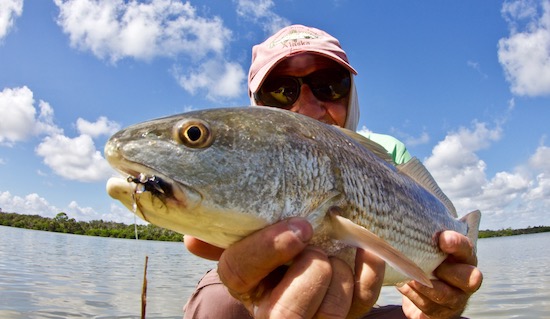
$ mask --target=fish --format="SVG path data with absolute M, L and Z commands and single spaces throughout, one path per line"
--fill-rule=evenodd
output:
M 123 176 L 112 176 L 107 182 L 107 193 L 145 221 L 186 235 L 190 235 L 217 247 L 226 248 L 252 233 L 284 219 L 296 216 L 305 217 L 311 224 L 315 232 L 310 244 L 322 248 L 328 255 L 341 257 L 352 266 L 356 247 L 370 251 L 387 262 L 383 285 L 400 285 L 412 279 L 432 288 L 433 270 L 448 256 L 438 248 L 438 235 L 445 230 L 454 230 L 469 237 L 475 248 L 481 215 L 478 209 L 459 219 L 455 207 L 420 161 L 416 157 L 403 164 L 396 165 L 383 147 L 355 132 L 321 122 L 297 113 L 270 107 L 246 107 L 206 109 L 169 116 L 132 125 L 117 132 L 106 143 L 104 153 L 109 164 Z

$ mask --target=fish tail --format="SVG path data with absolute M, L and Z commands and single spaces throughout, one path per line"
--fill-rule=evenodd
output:
M 481 213 L 478 209 L 469 213 L 461 218 L 460 221 L 466 223 L 468 227 L 466 236 L 469 238 L 473 245 L 475 252 L 476 248 L 477 242 L 481 217 Z

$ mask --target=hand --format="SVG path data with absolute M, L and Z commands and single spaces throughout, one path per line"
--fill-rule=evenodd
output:
M 292 218 L 270 226 L 247 237 L 224 251 L 199 241 L 189 236 L 185 236 L 185 244 L 191 252 L 205 258 L 220 260 L 218 267 L 219 276 L 234 297 L 242 301 L 246 308 L 256 317 L 312 318 L 314 316 L 337 317 L 354 317 L 368 312 L 378 297 L 384 275 L 384 262 L 362 250 L 357 250 L 355 270 L 356 276 L 346 263 L 336 257 L 329 257 L 322 251 L 307 245 L 313 234 L 310 224 L 302 218 Z
M 430 289 L 414 281 L 398 288 L 403 295 L 403 311 L 407 317 L 413 319 L 458 318 L 465 309 L 469 297 L 480 288 L 483 277 L 477 266 L 477 259 L 472 244 L 468 238 L 454 231 L 444 231 L 439 238 L 439 247 L 450 256 L 433 272 L 439 280 L 432 280 L 434 287 Z

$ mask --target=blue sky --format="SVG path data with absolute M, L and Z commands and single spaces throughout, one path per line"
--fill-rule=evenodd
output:
M 406 142 L 411 153 L 422 160 L 454 203 L 461 215 L 475 209 L 483 211 L 481 229 L 516 228 L 550 224 L 550 140 L 550 1 L 374 1 L 288 1 L 210 0 L 186 2 L 163 0 L 135 1 L 63 0 L 45 1 L 2 0 L 0 11 L 0 204 L 1 210 L 52 217 L 62 211 L 79 220 L 102 219 L 133 223 L 133 215 L 105 193 L 105 181 L 114 174 L 103 157 L 103 147 L 108 137 L 118 129 L 141 121 L 194 109 L 247 105 L 246 78 L 251 57 L 251 48 L 282 26 L 294 23 L 322 28 L 339 39 L 358 74 L 356 80 L 361 108 L 360 128 L 393 135 Z

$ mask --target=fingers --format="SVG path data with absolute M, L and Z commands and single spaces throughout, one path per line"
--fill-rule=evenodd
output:
M 352 302 L 354 291 L 354 275 L 349 265 L 341 259 L 335 258 L 329 258 L 332 272 L 330 284 L 320 307 L 317 312 L 316 317 L 325 319 L 332 318 L 345 318 L 348 314 Z
M 271 272 L 279 266 L 286 264 L 301 252 L 306 246 L 313 233 L 311 226 L 305 219 L 299 218 L 291 218 L 291 219 L 272 225 L 241 240 L 224 251 L 220 258 L 218 268 L 219 276 L 222 281 L 230 290 L 235 295 L 250 293 L 260 282 L 264 278 L 268 276 Z
M 477 291 L 480 287 L 483 280 L 483 276 L 480 270 L 476 267 L 477 263 L 477 258 L 473 246 L 468 238 L 458 233 L 451 231 L 445 231 L 440 236 L 440 248 L 449 255 L 445 261 L 434 271 L 434 275 L 439 279 L 454 287 L 459 289 L 470 295 Z
M 410 318 L 451 318 L 459 316 L 464 310 L 470 296 L 481 287 L 483 277 L 477 266 L 477 259 L 473 246 L 468 238 L 453 231 L 444 231 L 439 238 L 440 249 L 450 255 L 433 273 L 439 280 L 432 280 L 434 288 L 428 288 L 417 282 L 413 281 L 397 289 L 404 295 L 403 302 L 403 312 Z
M 357 317 L 369 311 L 378 298 L 384 275 L 385 265 L 382 260 L 362 250 L 357 249 L 355 272 L 343 261 L 335 257 L 328 258 L 324 251 L 307 245 L 313 234 L 312 226 L 303 218 L 291 218 L 268 227 L 249 236 L 234 244 L 223 252 L 219 260 L 218 271 L 221 280 L 235 298 L 239 299 L 256 318 L 270 317 L 293 318 L 342 318 L 348 315 Z
M 361 249 L 357 249 L 355 269 L 355 281 L 353 301 L 352 306 L 349 313 L 351 318 L 359 317 L 369 311 L 375 303 L 379 295 L 385 273 L 385 265 L 384 261 L 370 253 Z
M 442 251 L 450 255 L 451 259 L 456 262 L 468 264 L 476 266 L 477 264 L 477 257 L 473 245 L 467 237 L 456 232 L 452 231 L 445 231 L 440 234 L 439 239 L 439 246 Z
M 461 313 L 470 295 L 464 293 L 458 289 L 448 285 L 440 281 L 434 280 L 432 282 L 434 286 L 433 288 L 429 288 L 415 281 L 413 281 L 397 289 L 418 307 L 424 313 L 436 318 L 443 315 L 448 316 L 449 313 L 457 314 Z
M 211 260 L 219 260 L 220 257 L 224 250 L 224 249 L 211 245 L 200 240 L 194 237 L 185 234 L 184 239 L 184 243 L 188 251 L 200 257 Z
M 332 275 L 331 263 L 324 252 L 312 247 L 307 247 L 302 253 L 297 256 L 282 278 L 272 290 L 266 290 L 264 294 L 257 299 L 253 301 L 253 313 L 256 318 L 312 318 L 315 314 L 323 302 L 331 283 Z
M 458 264 L 445 261 L 434 271 L 434 275 L 440 280 L 451 286 L 455 287 L 468 294 L 468 296 L 476 292 L 480 287 L 483 280 L 483 276 L 480 270 L 474 266 L 466 264 Z
M 459 316 L 462 312 L 469 296 L 442 282 L 436 280 L 432 281 L 434 288 L 428 288 L 419 283 L 413 281 L 397 289 L 407 298 L 403 298 L 403 310 L 408 318 L 429 318 L 433 319 L 440 318 L 454 318 Z

